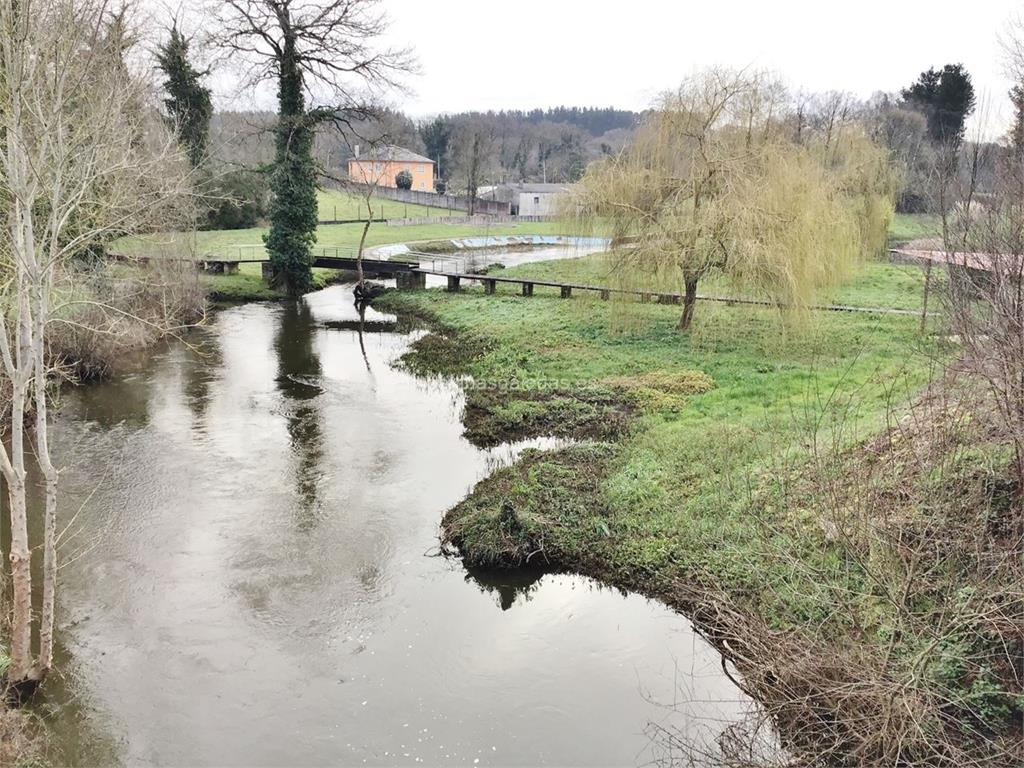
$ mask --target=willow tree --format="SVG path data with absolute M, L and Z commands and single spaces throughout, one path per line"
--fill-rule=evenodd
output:
M 77 296 L 67 282 L 59 282 L 72 260 L 115 237 L 167 223 L 169 201 L 188 195 L 188 166 L 155 109 L 146 107 L 149 84 L 134 76 L 125 62 L 124 14 L 109 16 L 106 0 L 23 0 L 0 3 L 0 202 L 4 215 L 0 235 L 0 380 L 7 433 L 0 445 L 0 470 L 7 495 L 10 520 L 9 566 L 11 579 L 9 683 L 32 686 L 51 669 L 57 584 L 57 512 L 59 472 L 50 455 L 48 393 L 57 375 L 48 348 L 55 323 L 70 323 L 66 310 L 72 304 L 100 304 Z M 42 511 L 29 508 L 28 470 L 32 457 L 40 470 L 43 499 Z M 41 611 L 33 612 L 33 560 L 41 555 Z M 33 544 L 29 539 L 29 528 L 42 529 L 42 540 Z M 43 516 L 40 525 L 28 524 L 33 513 Z M 38 655 L 33 655 L 33 633 L 37 636 Z
M 309 290 L 312 282 L 312 248 L 316 240 L 317 214 L 316 186 L 318 170 L 313 157 L 314 136 L 319 127 L 332 124 L 354 131 L 354 123 L 372 114 L 367 91 L 397 85 L 397 79 L 412 66 L 407 51 L 376 47 L 387 28 L 387 18 L 378 11 L 379 0 L 226 0 L 210 8 L 218 18 L 217 43 L 246 69 L 247 84 L 253 88 L 267 81 L 276 84 L 278 100 L 278 121 L 275 133 L 275 157 L 271 181 L 270 231 L 265 239 L 275 282 L 294 296 Z
M 831 126 L 827 140 L 804 132 L 798 142 L 789 128 L 786 93 L 776 81 L 762 74 L 740 74 L 714 70 L 690 79 L 677 90 L 662 97 L 639 130 L 635 142 L 620 153 L 591 165 L 569 201 L 575 215 L 597 228 L 607 228 L 618 245 L 615 274 L 625 281 L 636 274 L 668 291 L 683 288 L 683 308 L 679 324 L 685 331 L 691 324 L 701 279 L 716 273 L 726 276 L 736 287 L 760 294 L 781 306 L 804 308 L 817 292 L 838 283 L 858 259 L 882 248 L 891 211 L 894 182 L 884 150 L 874 146 L 855 125 Z

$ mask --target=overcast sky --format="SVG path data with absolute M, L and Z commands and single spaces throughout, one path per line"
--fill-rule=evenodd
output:
M 1008 85 L 1002 73 L 998 32 L 1024 8 L 1021 0 L 861 0 L 852 3 L 823 0 L 634 0 L 611 2 L 596 0 L 382 0 L 392 21 L 391 39 L 415 46 L 422 72 L 409 80 L 413 95 L 394 99 L 395 105 L 416 117 L 447 111 L 578 105 L 642 109 L 661 91 L 678 84 L 688 73 L 712 65 L 765 67 L 780 73 L 793 89 L 849 91 L 864 98 L 879 90 L 896 91 L 928 67 L 963 61 L 971 73 L 979 97 L 985 97 L 994 115 L 989 123 L 1006 120 L 1005 95 Z

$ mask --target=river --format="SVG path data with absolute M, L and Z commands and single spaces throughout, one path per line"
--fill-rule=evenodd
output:
M 522 445 L 480 451 L 461 436 L 462 394 L 454 381 L 420 379 L 392 366 L 416 331 L 393 317 L 367 309 L 361 335 L 350 286 L 333 286 L 294 304 L 249 304 L 218 311 L 207 328 L 153 353 L 113 381 L 69 390 L 64 394 L 53 442 L 62 448 L 62 558 L 57 673 L 47 682 L 42 710 L 51 722 L 58 761 L 78 765 L 636 765 L 653 759 L 652 724 L 692 734 L 713 730 L 744 708 L 742 697 L 720 670 L 720 658 L 683 617 L 654 602 L 566 575 L 468 573 L 459 561 L 438 555 L 438 526 L 443 513 L 494 468 L 512 460 Z

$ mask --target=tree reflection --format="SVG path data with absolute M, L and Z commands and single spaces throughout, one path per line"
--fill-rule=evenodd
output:
M 218 334 L 208 332 L 203 329 L 202 334 L 185 350 L 186 358 L 183 365 L 183 391 L 186 403 L 193 416 L 193 428 L 198 432 L 204 431 L 206 414 L 211 401 L 211 384 L 223 366 L 223 357 Z
M 322 477 L 321 463 L 324 455 L 324 437 L 321 425 L 321 415 L 317 400 L 322 391 L 322 367 L 315 346 L 316 326 L 310 307 L 301 300 L 283 305 L 274 344 L 278 362 L 277 388 L 285 398 L 287 427 L 292 451 L 296 459 L 296 489 L 300 507 L 297 511 L 297 521 L 301 531 L 314 527 L 321 517 L 319 488 Z
M 466 582 L 475 583 L 483 593 L 496 596 L 499 607 L 504 611 L 509 610 L 521 596 L 525 603 L 531 599 L 546 571 L 542 568 L 528 567 L 512 569 L 488 569 L 466 565 Z

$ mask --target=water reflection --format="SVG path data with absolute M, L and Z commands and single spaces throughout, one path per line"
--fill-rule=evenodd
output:
M 547 572 L 540 567 L 526 567 L 514 570 L 502 569 L 487 569 L 466 565 L 465 582 L 475 584 L 482 593 L 494 596 L 501 611 L 508 611 L 520 597 L 524 603 L 529 601 Z
M 436 556 L 439 519 L 479 480 L 529 447 L 555 447 L 556 441 L 532 441 L 481 452 L 462 437 L 460 386 L 444 378 L 421 380 L 391 364 L 409 347 L 410 335 L 389 329 L 395 318 L 353 306 L 351 289 L 336 286 L 291 305 L 248 305 L 217 313 L 205 355 L 177 346 L 155 355 L 135 373 L 121 380 L 69 392 L 54 439 L 65 452 L 60 518 L 83 529 L 61 572 L 59 675 L 44 693 L 61 712 L 54 720 L 58 765 L 202 765 L 622 765 L 635 763 L 648 743 L 643 727 L 663 715 L 638 688 L 672 696 L 679 665 L 692 677 L 694 701 L 725 701 L 736 692 L 720 672 L 717 655 L 693 634 L 686 619 L 640 598 L 592 588 L 585 578 L 465 572 L 458 562 Z
M 321 425 L 322 414 L 317 402 L 323 391 L 321 362 L 314 343 L 317 326 L 310 308 L 304 301 L 286 304 L 281 311 L 274 340 L 274 348 L 278 362 L 277 387 L 285 398 L 286 426 L 292 452 L 295 458 L 295 484 L 299 503 L 295 513 L 299 531 L 306 531 L 315 526 L 323 515 L 318 491 L 323 475 L 321 464 L 324 454 L 324 438 Z
M 216 380 L 217 372 L 223 365 L 220 345 L 215 334 L 203 331 L 195 334 L 189 341 L 190 345 L 188 352 L 191 358 L 190 362 L 182 366 L 183 390 L 185 401 L 193 416 L 193 428 L 199 436 L 205 431 L 205 420 L 211 401 L 212 385 Z

